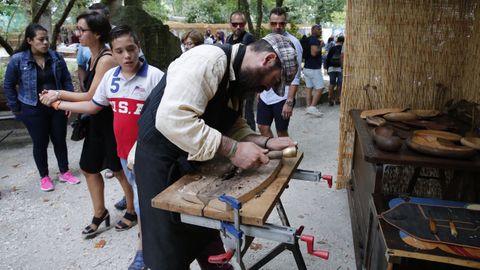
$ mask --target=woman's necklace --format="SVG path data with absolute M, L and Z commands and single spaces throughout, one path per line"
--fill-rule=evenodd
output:
M 39 67 L 41 67 L 42 71 L 45 67 L 45 57 L 43 55 L 39 56 L 35 56 L 34 54 L 35 63 L 36 62 Z

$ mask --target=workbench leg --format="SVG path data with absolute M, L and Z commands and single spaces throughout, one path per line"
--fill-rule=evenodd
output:
M 290 226 L 290 224 L 284 208 L 282 203 L 280 199 L 279 199 L 276 204 L 276 208 L 283 226 L 291 227 Z
M 249 270 L 255 270 L 259 269 L 269 262 L 281 253 L 287 249 L 291 251 L 292 252 L 298 268 L 300 270 L 307 270 L 306 265 L 300 250 L 299 247 L 298 242 L 295 244 L 287 244 L 283 243 L 278 245 L 260 260 L 255 263 L 254 265 L 249 268 Z

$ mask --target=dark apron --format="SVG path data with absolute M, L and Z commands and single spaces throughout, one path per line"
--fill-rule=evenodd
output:
M 216 255 L 225 252 L 221 243 L 218 231 L 197 226 L 180 223 L 179 214 L 151 207 L 151 201 L 154 197 L 180 178 L 185 174 L 194 170 L 194 165 L 187 161 L 187 153 L 180 149 L 161 134 L 155 127 L 155 120 L 157 109 L 163 96 L 168 74 L 166 74 L 155 88 L 145 103 L 139 122 L 139 132 L 135 160 L 135 170 L 141 213 L 141 222 L 143 238 L 143 250 L 145 264 L 152 269 L 167 269 L 176 270 L 189 269 L 189 266 L 194 259 L 204 259 L 211 255 Z M 221 114 L 226 125 L 219 127 L 220 118 L 215 120 L 204 119 L 208 125 L 221 131 L 229 129 L 240 115 L 239 111 Z M 223 105 L 222 96 L 228 96 L 228 90 L 229 68 L 223 78 L 216 95 L 208 104 L 206 111 L 216 111 L 208 109 L 211 104 Z M 228 67 L 230 62 L 231 46 L 224 47 L 227 57 Z M 225 269 L 220 266 L 208 265 L 207 269 Z M 216 115 L 212 113 L 205 113 L 209 115 Z M 215 242 L 220 244 L 211 246 Z M 227 269 L 232 266 L 226 265 Z

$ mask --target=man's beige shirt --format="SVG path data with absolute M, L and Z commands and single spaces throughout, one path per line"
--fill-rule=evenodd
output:
M 212 159 L 220 146 L 222 134 L 217 130 L 208 126 L 200 116 L 204 113 L 209 101 L 213 98 L 225 73 L 227 64 L 227 57 L 222 49 L 211 45 L 201 45 L 187 51 L 179 58 L 170 64 L 167 73 L 167 82 L 163 97 L 156 114 L 156 128 L 167 138 L 181 149 L 188 153 L 188 159 L 200 161 Z M 228 134 L 223 134 L 236 140 L 240 140 L 250 134 L 255 133 L 248 126 L 243 118 L 239 118 Z M 240 44 L 232 46 L 232 51 L 230 67 L 230 81 L 235 81 L 235 76 L 232 64 L 238 51 Z M 235 109 L 239 105 L 229 102 L 229 106 Z

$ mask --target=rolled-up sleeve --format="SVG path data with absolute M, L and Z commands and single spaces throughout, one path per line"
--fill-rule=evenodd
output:
M 200 161 L 212 159 L 220 146 L 222 134 L 219 131 L 208 126 L 203 119 L 198 118 L 204 113 L 209 101 L 213 98 L 224 75 L 227 67 L 227 58 L 221 48 L 200 46 L 187 52 L 169 66 L 167 73 L 167 82 L 163 97 L 156 114 L 156 128 L 167 138 L 181 149 L 188 153 L 188 159 Z

